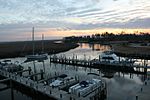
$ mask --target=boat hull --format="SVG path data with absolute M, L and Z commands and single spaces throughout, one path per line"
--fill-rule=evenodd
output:
M 48 56 L 46 54 L 43 54 L 39 55 L 28 55 L 26 61 L 25 62 L 35 61 L 39 61 L 40 62 L 48 59 Z

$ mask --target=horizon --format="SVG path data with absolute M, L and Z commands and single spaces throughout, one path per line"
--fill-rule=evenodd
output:
M 0 42 L 11 41 L 26 41 L 31 40 L 31 34 L 33 25 L 35 28 L 35 39 L 40 40 L 43 33 L 46 39 L 60 39 L 67 36 L 79 36 L 90 35 L 98 33 L 111 32 L 116 34 L 122 32 L 122 31 L 126 33 L 150 32 L 150 12 L 149 14 L 150 8 L 150 1 L 148 0 L 109 0 L 105 1 L 101 0 L 88 0 L 84 1 L 76 0 L 57 0 L 53 1 L 45 0 L 40 0 L 36 1 L 32 0 L 14 0 L 16 1 L 9 0 L 5 1 L 0 1 L 1 5 L 0 10 L 1 15 L 0 18 Z

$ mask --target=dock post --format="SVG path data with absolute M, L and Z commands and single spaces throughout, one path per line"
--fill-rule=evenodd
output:
M 76 56 L 76 63 L 77 65 L 77 60 L 78 58 L 76 54 Z
M 35 74 L 36 72 L 36 70 L 35 61 L 33 61 L 34 71 Z
M 120 55 L 119 57 L 119 63 L 120 61 Z
M 56 70 L 56 63 L 54 65 Z
M 36 73 L 36 70 L 35 61 L 33 61 L 34 69 L 34 73 Z M 37 80 L 37 76 L 35 76 L 35 80 Z
M 33 76 L 31 76 L 30 79 L 33 80 Z M 33 72 L 32 73 L 33 75 Z
M 122 73 L 123 75 L 124 78 L 124 72 Z
M 40 70 L 41 74 L 41 79 L 44 79 L 44 76 L 43 78 L 44 74 L 44 73 L 42 69 Z
M 93 70 L 94 69 L 90 67 L 90 74 Z
M 147 65 L 149 64 L 146 64 L 144 68 L 144 80 L 147 79 Z
M 60 98 L 62 98 L 62 94 L 60 94 Z
M 86 55 L 84 53 L 84 66 L 86 66 Z
M 22 76 L 22 72 L 21 71 L 19 75 Z
M 130 74 L 130 80 L 132 77 L 131 72 Z
M 12 80 L 10 80 L 10 84 L 11 92 L 11 100 L 14 100 L 14 95 L 12 83 Z
M 70 56 L 69 59 L 68 58 L 69 61 L 69 65 L 70 63 Z
M 72 100 L 72 97 L 70 97 L 70 100 Z
M 31 67 L 28 67 L 29 73 L 30 76 L 31 74 Z
M 45 74 L 45 65 L 44 61 L 42 61 L 43 65 L 43 68 Z
M 138 100 L 138 96 L 136 94 L 136 100 Z
M 49 58 L 50 66 L 51 68 L 51 54 Z
M 66 65 L 67 60 L 66 56 L 64 54 L 64 58 L 65 62 L 64 62 Z

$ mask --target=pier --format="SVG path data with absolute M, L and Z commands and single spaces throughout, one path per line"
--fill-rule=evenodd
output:
M 0 81 L 3 81 L 1 82 L 8 81 L 7 83 L 8 85 L 12 85 L 13 87 L 18 89 L 19 90 L 27 93 L 32 96 L 36 94 L 37 100 L 43 100 L 43 99 L 47 100 L 51 99 L 49 100 L 98 100 L 98 98 L 105 98 L 107 94 L 106 89 L 106 85 L 104 82 L 103 85 L 104 86 L 98 87 L 89 94 L 84 97 L 77 95 L 68 93 L 67 91 L 61 90 L 62 89 L 66 87 L 66 85 L 63 85 L 59 88 L 55 88 L 48 86 L 50 85 L 45 85 L 44 83 L 32 80 L 30 78 L 23 76 L 20 75 L 15 73 L 11 73 L 3 70 L 0 70 L 0 76 L 4 79 Z M 73 81 L 69 83 L 68 83 L 67 87 L 68 86 L 75 84 Z
M 50 56 L 50 62 L 55 63 L 70 65 L 84 67 L 89 68 L 104 69 L 109 69 L 123 72 L 141 74 L 145 74 L 147 73 L 147 69 L 150 69 L 150 66 L 147 66 L 147 64 L 145 60 L 143 65 L 137 65 L 125 63 L 119 63 L 119 62 L 117 63 L 113 62 L 115 63 L 111 63 L 106 61 L 104 62 L 100 61 L 99 65 L 94 63 L 100 60 L 96 59 L 92 60 L 88 59 L 78 59 L 76 55 L 75 57 L 74 54 L 72 58 L 67 58 L 64 54 L 63 56 L 59 56 L 53 55 L 54 56 Z

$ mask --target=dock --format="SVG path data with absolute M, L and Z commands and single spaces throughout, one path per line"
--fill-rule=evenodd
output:
M 97 98 L 102 98 L 106 97 L 106 86 L 105 84 L 104 82 L 103 85 L 105 85 L 105 86 L 101 87 L 99 87 L 95 90 L 93 90 L 93 92 L 88 95 L 84 97 L 73 94 L 70 94 L 66 91 L 60 90 L 60 88 L 53 88 L 48 85 L 43 84 L 45 83 L 40 83 L 37 81 L 31 80 L 30 78 L 23 76 L 18 75 L 20 74 L 12 73 L 8 72 L 0 69 L 0 76 L 4 78 L 3 82 L 4 81 L 8 80 L 10 81 L 6 84 L 10 84 L 11 83 L 14 87 L 15 88 L 19 89 L 21 91 L 29 93 L 31 95 L 36 95 L 37 98 L 38 96 L 38 100 L 44 100 L 42 99 L 49 100 L 47 99 L 54 100 L 100 100 Z M 64 86 L 61 86 L 61 88 L 64 88 Z M 72 84 L 71 82 L 70 84 Z
M 98 59 L 94 60 L 96 59 L 92 60 L 88 59 L 77 59 L 77 57 L 68 58 L 64 55 L 65 56 L 61 56 L 53 55 L 54 56 L 50 56 L 50 62 L 55 63 L 70 65 L 84 67 L 89 68 L 104 69 L 108 69 L 124 72 L 126 72 L 138 74 L 146 74 L 148 68 L 149 70 L 150 68 L 150 66 L 145 65 L 147 64 L 141 65 L 137 65 L 125 63 L 112 63 L 105 61 L 107 62 L 100 62 L 99 64 L 95 64 L 96 61 L 98 61 Z
M 9 81 L 10 79 L 11 78 L 8 78 L 0 80 L 0 83 L 2 83 L 6 81 Z

